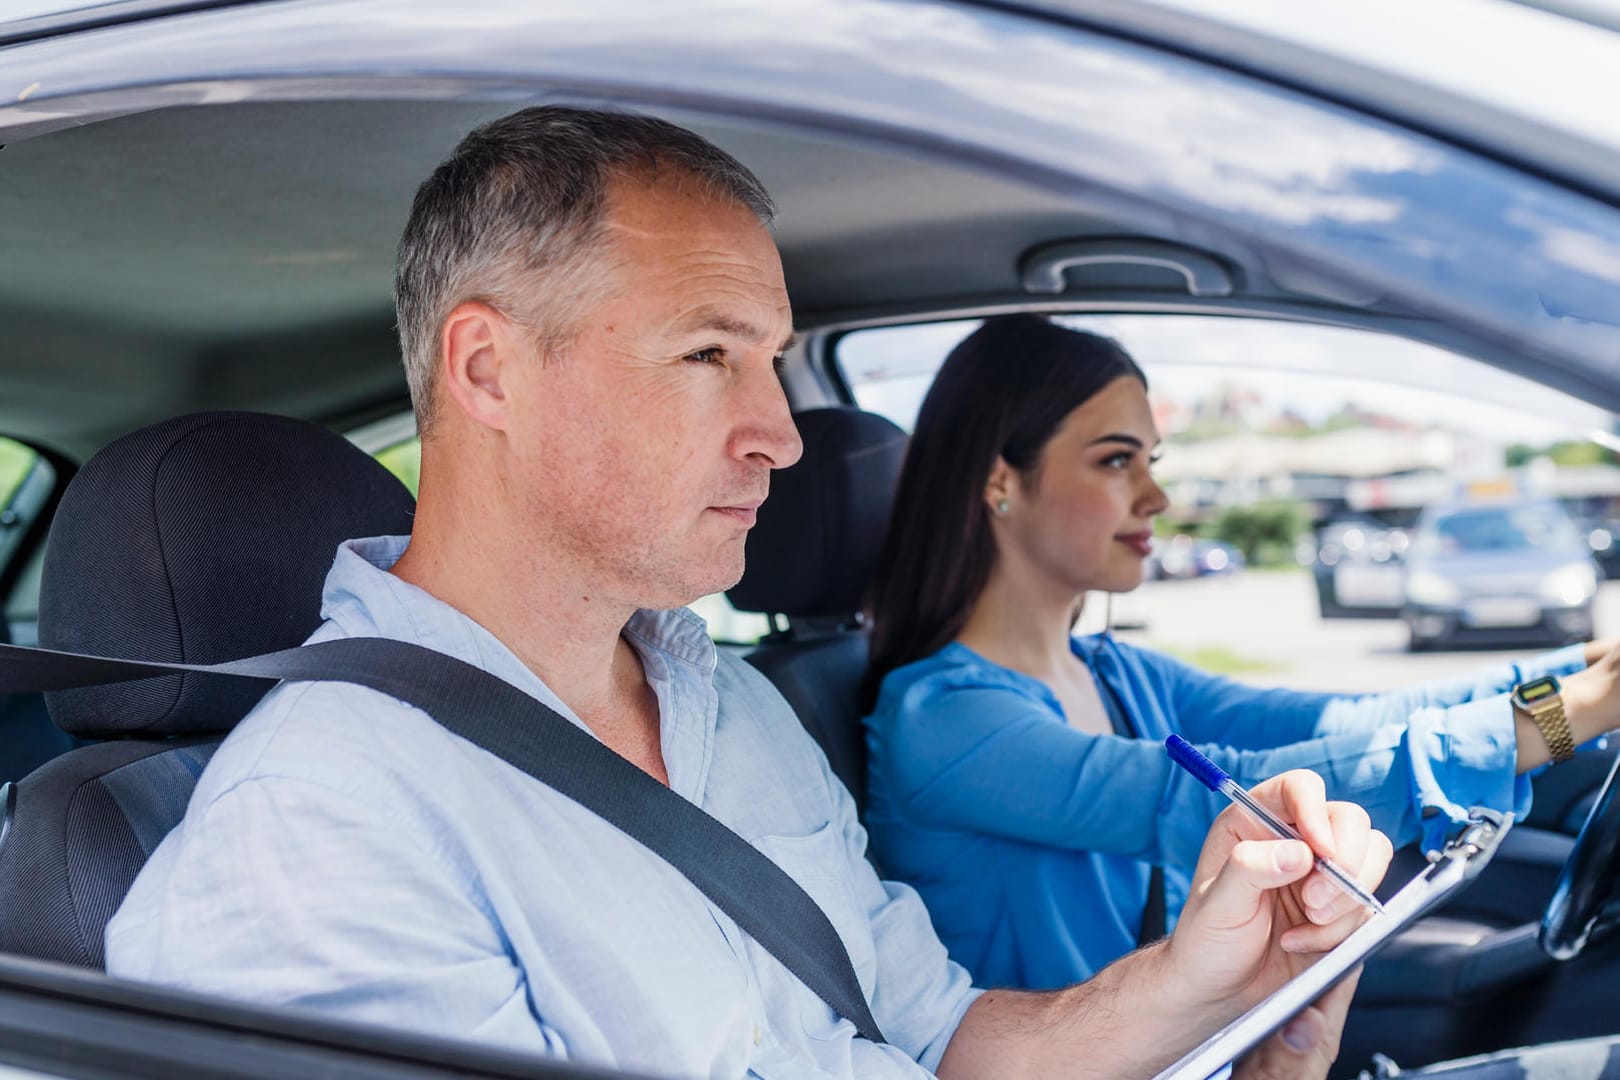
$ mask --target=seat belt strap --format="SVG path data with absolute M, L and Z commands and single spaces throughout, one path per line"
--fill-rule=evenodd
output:
M 1153 865 L 1150 869 L 1143 912 L 1136 943 L 1139 948 L 1166 937 L 1168 920 L 1165 875 L 1162 865 Z M 1091 661 L 1087 664 L 1115 733 L 1128 738 L 1142 738 L 1127 714 L 1112 685 L 1098 669 L 1097 656 L 1100 650 L 1093 650 Z M 1112 644 L 1111 634 L 1107 639 Z
M 884 1043 L 841 938 L 823 911 L 791 876 L 719 820 L 657 781 L 548 706 L 495 675 L 449 655 L 410 643 L 381 637 L 333 640 L 212 665 L 127 660 L 0 644 L 0 693 L 66 689 L 182 673 L 213 674 L 276 680 L 345 682 L 367 687 L 419 708 L 453 733 L 499 757 L 611 823 L 679 871 L 712 902 L 869 1041 Z

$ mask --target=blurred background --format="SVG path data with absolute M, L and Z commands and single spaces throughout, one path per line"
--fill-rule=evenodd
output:
M 1348 691 L 1375 690 L 1476 668 L 1499 652 L 1506 658 L 1620 629 L 1620 441 L 1614 414 L 1427 345 L 1373 333 L 1278 320 L 1156 315 L 1063 316 L 1064 323 L 1117 339 L 1143 365 L 1164 447 L 1156 474 L 1173 503 L 1160 520 L 1144 586 L 1125 595 L 1090 597 L 1079 629 L 1089 632 L 1109 622 L 1124 638 L 1153 644 L 1204 668 L 1254 683 Z M 979 323 L 957 322 L 853 331 L 838 341 L 833 361 L 858 403 L 908 428 L 943 356 Z

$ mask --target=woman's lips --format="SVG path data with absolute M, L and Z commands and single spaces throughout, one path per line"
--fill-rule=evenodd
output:
M 1152 537 L 1151 530 L 1137 533 L 1125 534 L 1115 536 L 1117 540 L 1131 549 L 1140 557 L 1146 557 L 1151 553 Z

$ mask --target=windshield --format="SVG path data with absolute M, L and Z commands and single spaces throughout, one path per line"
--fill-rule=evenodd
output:
M 1517 551 L 1536 549 L 1555 549 L 1573 546 L 1577 540 L 1572 521 L 1556 507 L 1546 505 L 1473 509 L 1449 513 L 1437 517 L 1422 528 L 1418 541 L 1419 554 L 1442 555 L 1470 552 Z

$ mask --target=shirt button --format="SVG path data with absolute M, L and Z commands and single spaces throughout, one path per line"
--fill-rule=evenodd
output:
M 762 1034 L 759 1026 L 756 1022 L 753 1029 L 753 1042 L 756 1048 L 760 1046 L 762 1041 Z

